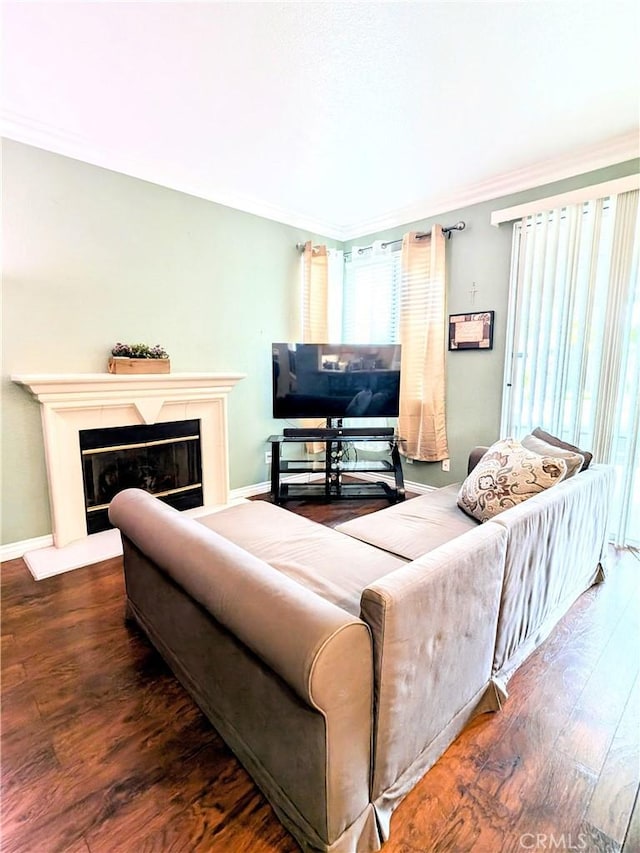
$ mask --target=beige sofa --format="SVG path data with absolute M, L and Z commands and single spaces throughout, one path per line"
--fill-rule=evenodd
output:
M 456 486 L 440 489 L 340 526 L 335 531 L 262 501 L 244 503 L 193 521 L 139 490 L 122 491 L 111 503 L 110 520 L 122 531 L 128 615 L 139 624 L 271 802 L 280 819 L 305 851 L 377 851 L 388 837 L 391 814 L 398 803 L 435 762 L 475 714 L 500 707 L 507 679 L 582 591 L 598 578 L 605 539 L 609 469 L 594 468 L 481 526 L 455 506 Z

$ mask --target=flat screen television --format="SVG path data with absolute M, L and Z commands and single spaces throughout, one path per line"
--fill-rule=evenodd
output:
M 398 417 L 399 411 L 401 346 L 396 344 L 367 345 L 287 343 L 273 343 L 272 348 L 273 416 L 278 419 L 319 418 Z

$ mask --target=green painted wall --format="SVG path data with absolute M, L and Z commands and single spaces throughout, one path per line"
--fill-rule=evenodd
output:
M 232 489 L 268 479 L 264 462 L 265 438 L 279 426 L 271 418 L 270 343 L 276 339 L 299 339 L 299 257 L 295 242 L 322 239 L 317 235 L 31 147 L 4 140 L 3 145 L 3 214 L 2 545 L 51 533 L 39 404 L 22 388 L 9 381 L 11 373 L 104 372 L 110 348 L 117 340 L 160 343 L 170 352 L 173 371 L 236 371 L 248 374 L 229 397 L 230 483 Z
M 512 225 L 508 223 L 495 227 L 490 224 L 490 212 L 638 172 L 640 160 L 628 162 L 504 197 L 365 236 L 344 244 L 345 251 L 355 244 L 359 246 L 369 245 L 375 240 L 394 240 L 409 231 L 428 231 L 433 224 L 452 225 L 461 219 L 467 223 L 464 232 L 454 232 L 447 242 L 447 313 L 467 313 L 473 311 L 495 310 L 494 345 L 492 351 L 474 351 L 446 352 L 447 384 L 447 423 L 451 469 L 449 473 L 442 472 L 441 463 L 415 463 L 403 466 L 406 480 L 438 486 L 463 480 L 469 451 L 475 445 L 487 445 L 499 438 L 503 383 L 508 294 L 511 255 Z M 475 281 L 477 292 L 473 302 L 470 291 Z
M 3 182 L 2 545 L 51 533 L 39 405 L 8 378 L 12 373 L 103 372 L 111 345 L 118 340 L 160 343 L 170 352 L 174 371 L 238 371 L 248 373 L 229 398 L 230 484 L 233 489 L 267 479 L 264 462 L 265 438 L 282 424 L 270 418 L 270 342 L 300 338 L 299 257 L 295 243 L 320 236 L 5 139 L 3 143 Z M 484 353 L 448 353 L 448 425 L 453 470 L 445 475 L 438 464 L 420 463 L 405 467 L 406 479 L 437 485 L 461 479 L 469 447 L 496 439 L 499 428 L 511 238 L 511 226 L 492 227 L 489 222 L 491 210 L 638 171 L 638 161 L 360 238 L 358 245 L 428 228 L 435 220 L 447 225 L 464 218 L 468 228 L 448 241 L 448 312 L 494 309 L 496 313 L 494 350 Z M 468 292 L 475 280 L 478 291 L 474 305 Z

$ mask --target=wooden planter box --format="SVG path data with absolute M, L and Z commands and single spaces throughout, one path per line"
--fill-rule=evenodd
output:
M 108 364 L 108 372 L 114 374 L 165 374 L 170 372 L 170 359 L 148 359 L 142 358 L 136 359 L 124 357 L 110 357 Z

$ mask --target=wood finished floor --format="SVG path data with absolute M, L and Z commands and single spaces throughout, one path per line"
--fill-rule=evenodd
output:
M 197 851 L 216 853 L 295 853 L 299 847 L 283 829 L 259 791 L 144 638 L 124 625 L 121 561 L 117 559 L 35 583 L 21 559 L 2 564 L 2 853 L 155 853 Z M 614 552 L 608 582 L 586 592 L 539 650 L 521 668 L 510 682 L 510 699 L 501 713 L 479 717 L 457 740 L 397 809 L 385 853 L 429 853 L 433 851 L 488 853 L 529 850 L 640 851 L 640 823 L 636 803 L 640 776 L 637 735 L 640 729 L 638 597 L 639 561 L 633 552 Z M 387 504 L 368 500 L 331 505 L 289 504 L 289 508 L 329 525 Z

